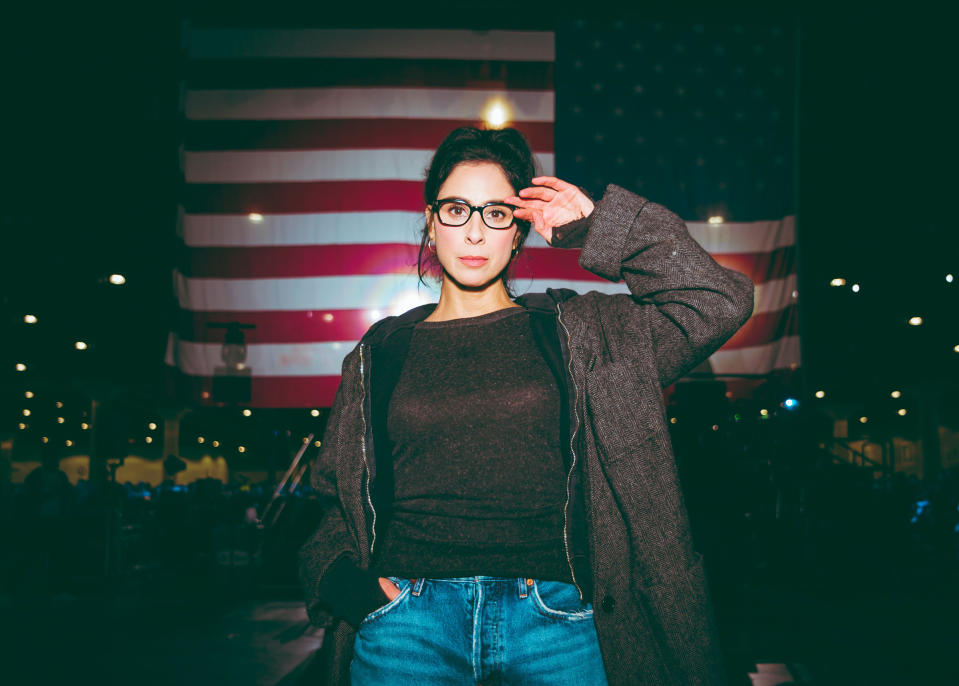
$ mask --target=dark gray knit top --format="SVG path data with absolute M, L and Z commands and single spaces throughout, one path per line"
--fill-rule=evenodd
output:
M 395 485 L 392 519 L 371 566 L 380 576 L 423 577 L 432 578 L 481 575 L 571 580 L 563 542 L 563 515 L 566 481 L 560 442 L 560 398 L 556 381 L 534 340 L 527 311 L 521 307 L 509 307 L 478 316 L 440 321 L 422 321 L 415 326 L 406 360 L 389 404 L 387 426 L 392 445 Z

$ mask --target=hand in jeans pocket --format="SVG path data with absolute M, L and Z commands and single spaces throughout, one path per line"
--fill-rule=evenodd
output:
M 397 597 L 402 590 L 388 578 L 380 577 L 378 579 L 381 588 L 390 600 L 391 601 Z

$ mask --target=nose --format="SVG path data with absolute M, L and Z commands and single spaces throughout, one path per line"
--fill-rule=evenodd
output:
M 473 244 L 482 243 L 485 238 L 485 225 L 479 212 L 474 212 L 470 218 L 466 225 L 465 238 L 466 242 Z

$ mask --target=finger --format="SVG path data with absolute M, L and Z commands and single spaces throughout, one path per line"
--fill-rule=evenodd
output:
M 531 179 L 534 184 L 549 186 L 559 191 L 563 191 L 574 186 L 571 184 L 553 176 L 539 176 Z
M 530 198 L 540 198 L 545 200 L 549 200 L 556 196 L 558 192 L 550 188 L 540 187 L 523 188 L 520 193 L 523 197 Z
M 543 200 L 533 199 L 520 199 L 519 202 L 512 203 L 520 207 L 526 209 L 541 209 L 547 206 L 548 202 Z

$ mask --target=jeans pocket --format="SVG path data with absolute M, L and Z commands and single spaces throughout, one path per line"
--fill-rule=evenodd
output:
M 364 627 L 376 621 L 400 606 L 410 596 L 412 584 L 410 580 L 392 576 L 387 578 L 400 588 L 400 593 L 390 601 L 371 612 L 361 622 L 359 627 Z
M 583 602 L 575 585 L 566 582 L 535 580 L 531 588 L 531 596 L 535 607 L 539 613 L 549 618 L 570 621 L 578 621 L 591 618 L 593 614 L 592 604 L 588 601 Z

